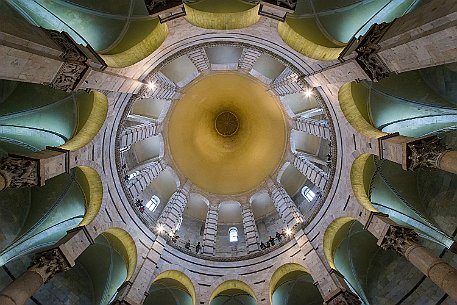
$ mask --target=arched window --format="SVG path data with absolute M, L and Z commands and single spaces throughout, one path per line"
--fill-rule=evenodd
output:
M 238 240 L 238 235 L 237 228 L 235 227 L 231 227 L 229 230 L 229 241 L 232 242 L 237 242 Z
M 303 197 L 307 199 L 307 201 L 311 202 L 315 197 L 316 195 L 308 186 L 304 186 L 302 189 L 301 194 L 302 192 Z
M 160 198 L 158 196 L 154 195 L 153 195 L 151 199 L 147 202 L 146 207 L 149 211 L 154 212 L 155 210 L 158 206 L 160 202 Z

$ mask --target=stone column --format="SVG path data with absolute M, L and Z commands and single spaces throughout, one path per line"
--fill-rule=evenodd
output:
M 238 62 L 238 69 L 242 72 L 249 73 L 252 69 L 255 63 L 262 53 L 258 51 L 258 50 L 250 48 L 243 48 L 241 55 Z
M 250 206 L 244 205 L 242 207 L 242 216 L 244 235 L 245 233 L 246 246 L 248 254 L 259 251 L 259 236 L 254 217 L 253 213 Z
M 388 216 L 380 213 L 373 213 L 372 211 L 365 226 L 378 240 L 378 244 L 385 250 L 392 250 L 403 256 L 446 293 L 455 301 L 457 301 L 457 270 L 441 259 L 437 257 L 426 248 L 418 243 L 418 235 L 413 229 L 400 226 L 388 218 Z
M 186 184 L 180 188 L 172 195 L 159 218 L 158 223 L 159 224 L 163 225 L 165 233 L 169 234 L 175 231 L 178 224 L 181 218 L 189 196 L 190 192 L 190 182 L 186 182 Z
M 268 188 L 269 193 L 277 210 L 281 218 L 284 222 L 288 228 L 292 228 L 299 224 L 303 223 L 303 217 L 298 209 L 295 204 L 287 193 L 285 189 L 278 183 L 274 183 L 270 182 Z
M 151 161 L 134 170 L 137 174 L 132 178 L 128 182 L 128 188 L 133 198 L 139 197 L 150 183 L 159 176 L 161 172 L 165 169 L 167 165 L 165 163 L 163 159 L 158 159 L 160 160 Z
M 297 74 L 287 67 L 273 82 L 270 86 L 270 90 L 274 94 L 279 96 L 283 96 L 295 93 L 301 92 L 306 86 L 305 82 Z
M 353 38 L 340 55 L 340 63 L 316 72 L 306 77 L 308 82 L 314 86 L 333 84 L 340 84 L 355 80 L 370 79 L 374 81 L 378 81 L 392 73 L 398 73 L 454 62 L 457 49 L 457 28 L 455 24 L 456 20 L 457 4 L 452 0 L 441 0 L 428 3 L 390 23 L 374 24 L 360 39 Z
M 160 123 L 156 120 L 154 120 L 149 123 L 145 123 L 133 126 L 128 127 L 123 130 L 121 134 L 121 143 L 120 148 L 122 149 L 130 146 L 147 138 L 158 135 L 161 127 Z
M 169 79 L 161 72 L 158 72 L 144 80 L 144 84 L 140 90 L 137 94 L 138 98 L 154 98 L 168 100 L 176 99 L 180 97 L 180 93 L 177 92 L 177 86 L 174 82 Z
M 421 138 L 412 138 L 393 134 L 379 139 L 378 139 L 380 148 L 379 151 L 379 157 L 382 159 L 386 159 L 401 164 L 404 170 L 414 170 L 425 167 L 439 169 L 456 174 L 457 174 L 457 151 L 454 151 L 446 147 L 437 136 L 429 136 Z
M 201 73 L 210 69 L 210 63 L 205 50 L 204 48 L 195 48 L 186 53 L 188 54 L 187 55 L 191 61 L 195 66 L 200 73 Z
M 206 219 L 205 224 L 203 239 L 203 254 L 213 256 L 215 255 L 215 248 L 217 232 L 218 220 L 218 204 L 211 204 L 209 207 Z
M 330 135 L 330 130 L 327 121 L 323 120 L 318 120 L 307 118 L 298 117 L 292 120 L 292 128 L 296 130 L 301 131 L 318 137 L 327 140 L 331 140 Z
M 294 157 L 293 166 L 296 168 L 315 185 L 322 190 L 324 189 L 328 181 L 328 174 L 320 168 L 308 160 L 305 155 L 299 152 L 295 152 Z
M 357 305 L 362 304 L 356 295 L 352 293 L 344 280 L 344 278 L 340 273 L 335 270 L 331 269 L 325 265 L 319 254 L 313 246 L 304 231 L 300 229 L 293 235 L 304 256 L 305 254 L 304 263 L 308 267 L 310 275 L 311 275 L 324 300 L 324 304 L 329 305 Z
M 58 273 L 68 270 L 71 267 L 59 249 L 53 249 L 39 254 L 32 260 L 31 267 L 24 273 L 10 284 L 4 290 L 0 292 L 0 304 L 5 305 L 22 305 L 45 283 Z
M 70 161 L 70 152 L 62 149 L 48 147 L 46 150 L 34 153 L 32 152 L 27 154 L 27 156 L 11 155 L 0 160 L 0 191 L 6 188 L 13 188 L 28 187 L 40 185 L 44 185 L 45 181 L 62 173 L 69 171 L 71 166 Z
M 142 261 L 137 262 L 141 265 L 135 277 L 129 282 L 125 282 L 118 290 L 117 300 L 113 303 L 116 305 L 139 305 L 143 303 L 147 293 L 154 278 L 154 272 L 166 245 L 166 241 L 161 236 L 157 236 L 153 244 L 147 253 L 145 257 L 142 257 Z
M 37 27 L 24 21 L 11 16 L 1 14 L 2 22 L 0 26 L 0 55 L 2 59 L 0 66 L 0 78 L 18 81 L 49 85 L 54 88 L 70 92 L 80 89 L 87 89 L 104 90 L 128 93 L 136 93 L 143 83 L 121 75 L 105 71 L 106 65 L 102 58 L 89 46 L 83 46 L 78 44 L 66 33 Z

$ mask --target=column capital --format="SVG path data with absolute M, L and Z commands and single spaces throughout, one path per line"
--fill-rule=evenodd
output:
M 401 255 L 405 255 L 407 249 L 408 249 L 412 246 L 418 242 L 418 236 L 414 229 L 404 227 L 400 226 L 395 226 L 391 225 L 388 230 L 386 234 L 380 243 L 380 247 L 385 250 L 392 250 L 396 252 Z
M 410 142 L 406 144 L 406 165 L 409 170 L 414 170 L 418 168 L 424 167 L 439 168 L 439 164 L 442 157 L 449 149 L 441 141 L 438 137 L 434 136 L 431 137 L 421 138 L 416 141 Z
M 357 296 L 353 293 L 347 290 L 339 290 L 339 291 L 332 295 L 331 297 L 324 301 L 324 304 L 329 305 L 359 305 L 362 303 L 361 302 Z
M 44 283 L 45 283 L 57 274 L 66 271 L 71 267 L 62 253 L 59 249 L 52 249 L 37 254 L 32 260 L 31 267 L 30 265 L 29 270 L 38 274 L 42 277 Z
M 13 188 L 28 187 L 35 186 L 39 184 L 39 164 L 38 160 L 16 156 L 10 156 L 0 160 L 0 180 L 4 182 L 0 184 L 0 190 L 7 188 Z

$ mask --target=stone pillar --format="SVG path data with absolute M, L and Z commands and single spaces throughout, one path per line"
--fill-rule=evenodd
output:
M 303 217 L 298 209 L 295 204 L 285 190 L 280 184 L 271 183 L 268 187 L 269 194 L 272 199 L 276 209 L 278 212 L 281 218 L 284 222 L 288 228 L 292 228 L 303 223 Z
M 457 270 L 441 259 L 432 254 L 428 249 L 418 243 L 418 235 L 413 229 L 400 226 L 388 218 L 388 216 L 380 213 L 373 213 L 372 211 L 365 226 L 378 240 L 378 244 L 385 250 L 392 250 L 403 256 L 446 293 L 455 301 L 457 301 Z
M 297 117 L 292 122 L 292 128 L 296 130 L 302 131 L 309 134 L 328 140 L 331 140 L 330 135 L 330 130 L 327 121 L 323 120 L 318 120 L 307 118 Z
M 158 177 L 161 172 L 165 169 L 167 165 L 166 166 L 165 162 L 161 159 L 149 162 L 141 166 L 141 168 L 136 169 L 137 174 L 132 178 L 128 182 L 128 188 L 133 198 L 137 198 L 142 194 L 145 189 L 154 179 Z
M 238 69 L 242 72 L 249 73 L 253 67 L 255 63 L 262 53 L 258 51 L 258 50 L 250 48 L 243 48 L 241 55 L 238 62 Z
M 375 24 L 359 39 L 353 38 L 340 55 L 340 63 L 324 69 L 306 77 L 307 81 L 314 86 L 343 83 L 357 80 L 368 79 L 378 81 L 392 73 L 398 73 L 454 62 L 456 57 L 457 47 L 457 28 L 455 24 L 457 17 L 457 3 L 452 0 L 442 0 L 431 2 L 422 6 L 390 23 Z
M 32 260 L 31 266 L 28 270 L 15 280 L 3 290 L 0 293 L 0 304 L 5 305 L 20 305 L 25 304 L 28 299 L 45 283 L 58 273 L 68 270 L 71 267 L 59 249 L 51 249 L 53 250 L 46 251 L 39 254 Z
M 168 100 L 176 99 L 180 97 L 180 93 L 177 92 L 177 85 L 163 74 L 161 72 L 157 72 L 151 76 L 147 79 L 145 79 L 145 83 L 137 94 L 138 98 L 154 98 Z
M 2 22 L 0 26 L 0 55 L 2 59 L 0 66 L 0 78 L 18 81 L 49 85 L 54 88 L 70 92 L 80 89 L 87 89 L 104 90 L 128 93 L 137 92 L 143 83 L 127 77 L 110 72 L 105 72 L 106 65 L 102 58 L 89 46 L 83 46 L 78 44 L 66 33 L 37 27 L 24 21 L 11 16 L 1 14 Z
M 62 149 L 48 147 L 46 150 L 34 153 L 30 153 L 26 156 L 11 155 L 0 160 L 0 191 L 6 188 L 15 188 L 36 186 L 44 185 L 45 181 L 62 173 L 70 171 L 70 152 Z
M 160 123 L 156 119 L 151 122 L 128 127 L 123 130 L 121 134 L 121 143 L 120 148 L 122 149 L 130 146 L 147 138 L 158 135 L 161 127 Z
M 200 73 L 201 73 L 210 69 L 210 63 L 205 50 L 204 48 L 195 48 L 186 53 L 188 54 L 187 55 L 191 61 L 195 66 Z
M 203 239 L 203 254 L 213 256 L 215 255 L 215 248 L 217 232 L 218 220 L 218 204 L 211 204 L 209 207 L 206 219 L 205 224 Z
M 250 206 L 244 205 L 242 207 L 242 216 L 244 235 L 245 233 L 246 246 L 248 254 L 259 251 L 259 236 L 254 217 L 253 213 Z
M 294 72 L 289 68 L 287 67 L 273 82 L 270 86 L 269 90 L 274 94 L 279 96 L 283 96 L 295 93 L 301 92 L 306 86 L 305 82 Z
M 293 164 L 295 168 L 296 168 L 315 185 L 322 190 L 324 189 L 328 181 L 328 174 L 320 168 L 308 160 L 304 154 L 298 152 L 294 154 L 294 159 Z
M 401 164 L 404 170 L 413 170 L 424 167 L 440 169 L 452 173 L 457 174 L 457 151 L 451 150 L 445 146 L 437 136 L 429 136 L 421 138 L 414 138 L 401 136 L 394 134 L 391 135 L 378 139 L 380 144 L 379 155 L 380 159 L 386 159 Z
M 317 108 L 312 108 L 304 111 L 295 115 L 295 118 L 299 119 L 300 118 L 304 119 L 309 118 L 316 116 L 319 116 L 324 114 L 324 112 L 322 108 L 316 107 Z
M 343 276 L 335 270 L 331 269 L 325 265 L 319 254 L 313 246 L 304 231 L 300 229 L 293 235 L 301 251 L 305 257 L 304 262 L 308 269 L 310 274 L 315 282 L 314 283 L 319 290 L 324 300 L 324 304 L 331 305 L 359 305 L 361 303 L 357 296 L 351 292 L 345 281 Z
M 172 195 L 159 218 L 158 223 L 159 224 L 163 225 L 165 232 L 166 233 L 170 234 L 171 232 L 175 232 L 177 226 L 181 218 L 189 196 L 190 190 L 190 182 L 186 182 L 186 184 L 180 188 Z
M 125 282 L 118 290 L 117 300 L 113 304 L 120 305 L 138 305 L 143 304 L 153 279 L 155 270 L 166 245 L 166 241 L 161 236 L 157 236 L 152 246 L 145 257 L 142 257 L 142 261 L 138 261 L 138 264 L 141 265 L 135 277 L 129 282 Z

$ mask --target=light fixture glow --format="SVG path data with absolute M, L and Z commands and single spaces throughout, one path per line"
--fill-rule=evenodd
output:
M 288 236 L 290 236 L 292 233 L 291 229 L 287 228 L 285 231 L 285 234 Z
M 160 235 L 164 230 L 164 228 L 162 224 L 160 224 L 157 226 L 157 230 Z
M 147 83 L 148 88 L 152 90 L 154 90 L 156 88 L 156 84 L 153 82 L 151 81 Z
M 312 88 L 307 88 L 304 93 L 304 94 L 306 97 L 310 97 L 312 94 Z

